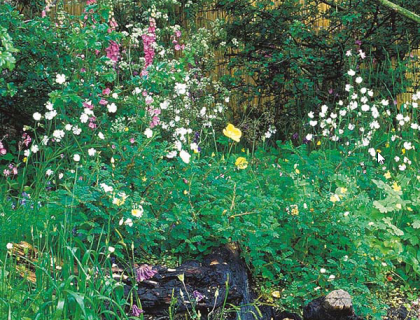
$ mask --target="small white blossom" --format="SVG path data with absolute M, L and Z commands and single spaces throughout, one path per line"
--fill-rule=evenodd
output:
M 80 160 L 80 155 L 79 154 L 75 154 L 73 155 L 73 159 L 75 162 L 79 162 Z
M 34 120 L 37 121 L 41 120 L 42 116 L 39 112 L 35 112 L 33 115 Z
M 62 84 L 66 82 L 66 76 L 63 74 L 57 74 L 56 78 L 56 82 L 59 84 Z

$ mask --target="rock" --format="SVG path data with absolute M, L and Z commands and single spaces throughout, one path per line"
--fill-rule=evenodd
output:
M 303 319 L 306 320 L 363 320 L 354 314 L 354 310 L 352 304 L 351 296 L 347 292 L 343 290 L 336 290 L 331 292 L 326 296 L 315 299 L 305 306 L 303 312 Z
M 302 320 L 300 316 L 294 313 L 289 313 L 291 312 L 282 311 L 284 312 L 276 313 L 274 319 L 275 320 Z
M 341 289 L 337 290 L 335 290 L 329 293 L 325 298 L 324 303 L 325 310 L 338 311 L 342 310 L 344 315 L 347 311 L 351 315 L 353 312 L 352 301 L 351 297 L 349 293 Z

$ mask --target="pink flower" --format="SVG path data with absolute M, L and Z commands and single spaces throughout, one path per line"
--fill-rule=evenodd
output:
M 140 267 L 136 268 L 135 267 L 136 279 L 137 282 L 141 282 L 145 280 L 147 280 L 153 277 L 157 272 L 157 271 L 152 269 L 152 267 L 151 267 L 146 264 L 142 264 Z
M 10 175 L 10 170 L 5 169 L 3 172 L 4 176 L 7 177 Z
M 42 18 L 46 17 L 46 11 L 44 10 L 42 10 L 41 16 Z
M 150 124 L 150 128 L 153 128 L 154 127 L 160 123 L 160 118 L 157 116 L 153 116 L 152 120 Z
M 99 103 L 99 104 L 103 105 L 107 105 L 108 103 L 108 101 L 104 99 L 101 99 Z
M 102 93 L 102 94 L 107 95 L 109 95 L 111 91 L 109 88 L 107 88 L 103 90 Z
M 16 175 L 18 174 L 18 170 L 17 167 L 14 167 L 12 170 L 13 174 Z
M 133 143 L 131 144 L 135 143 L 135 139 L 133 138 L 131 138 L 130 141 L 130 143 Z
M 181 31 L 177 30 L 175 33 L 176 37 L 181 37 Z
M 181 50 L 181 46 L 178 44 L 175 45 L 175 50 L 177 51 Z
M 7 151 L 5 148 L 1 148 L 0 150 L 0 154 L 3 155 L 4 155 L 8 152 Z
M 97 3 L 96 2 L 96 0 L 87 0 L 87 3 L 85 4 L 89 5 Z
M 136 306 L 138 305 L 133 304 L 132 309 L 132 315 L 136 317 L 141 317 L 139 316 L 145 312 L 141 309 Z
M 95 49 L 95 54 L 98 55 L 100 54 L 100 50 Z
M 107 57 L 113 61 L 116 62 L 118 61 L 119 57 L 120 46 L 114 41 L 112 40 L 110 40 L 110 44 L 109 45 L 105 50 L 107 53 Z
M 89 102 L 83 102 L 83 106 L 86 108 L 87 108 L 91 110 L 94 108 L 90 103 L 91 102 L 87 103 Z

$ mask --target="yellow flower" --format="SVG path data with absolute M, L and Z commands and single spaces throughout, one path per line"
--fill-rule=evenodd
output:
M 139 217 L 138 218 L 142 217 L 144 210 L 142 206 L 141 205 L 137 207 L 135 207 L 131 210 L 131 214 L 135 217 Z
M 396 207 L 397 209 L 401 209 L 402 207 L 402 205 L 398 203 L 397 205 L 396 203 Z
M 298 206 L 296 205 L 291 205 L 291 215 L 298 215 L 299 213 Z
M 392 186 L 393 190 L 396 191 L 401 191 L 401 187 L 399 186 L 398 185 L 395 181 L 394 184 Z
M 390 179 L 391 177 L 391 175 L 389 171 L 387 171 L 384 175 L 384 176 L 386 179 Z
M 390 144 L 388 143 L 386 143 L 385 147 L 388 148 L 389 148 Z
M 376 152 L 381 153 L 381 150 L 379 149 L 377 149 Z
M 241 151 L 244 152 L 245 152 L 245 148 L 242 148 Z
M 402 150 L 402 154 L 405 154 L 406 153 L 406 149 L 403 148 Z
M 280 298 L 281 295 L 279 291 L 274 291 L 273 293 L 272 291 L 272 296 L 275 298 Z
M 124 127 L 126 128 L 124 129 L 126 132 L 130 130 L 129 129 L 128 127 Z
M 28 162 L 27 161 L 27 157 L 24 157 L 23 160 L 24 163 Z
M 296 168 L 295 171 L 297 174 L 300 174 L 300 170 Z
M 347 188 L 342 188 L 344 187 L 340 188 L 341 193 L 343 194 L 347 192 Z
M 237 128 L 233 125 L 229 123 L 225 129 L 223 130 L 223 134 L 229 138 L 237 142 L 239 142 L 242 135 L 242 132 Z
M 414 210 L 410 207 L 407 207 L 407 210 L 411 212 Z
M 340 201 L 340 197 L 336 194 L 335 194 L 330 197 L 330 201 L 334 203 L 338 201 Z
M 121 198 L 114 198 L 113 200 L 113 204 L 118 205 L 116 206 L 120 206 L 124 204 L 126 199 L 128 196 L 123 192 L 121 193 L 120 193 L 117 195 Z
M 243 169 L 247 168 L 248 163 L 246 159 L 243 157 L 238 157 L 235 162 L 235 166 L 236 165 L 238 169 Z
M 319 147 L 321 145 L 321 141 L 318 141 L 317 144 Z

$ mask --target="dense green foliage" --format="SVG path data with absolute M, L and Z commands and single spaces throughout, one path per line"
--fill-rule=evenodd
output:
M 1 104 L 14 117 L 20 109 L 23 132 L 13 138 L 4 136 L 0 142 L 0 312 L 12 319 L 116 319 L 143 318 L 136 311 L 142 300 L 133 291 L 125 298 L 121 283 L 106 274 L 113 263 L 131 267 L 136 263 L 175 265 L 190 258 L 200 258 L 223 244 L 236 243 L 253 275 L 263 302 L 298 312 L 306 302 L 337 287 L 353 294 L 357 313 L 380 320 L 387 302 L 377 298 L 395 286 L 402 286 L 413 301 L 418 296 L 410 290 L 420 285 L 420 221 L 419 128 L 418 103 L 420 92 L 414 93 L 412 103 L 397 106 L 391 102 L 407 84 L 403 81 L 404 59 L 391 69 L 390 57 L 403 57 L 418 41 L 413 24 L 367 2 L 348 2 L 326 13 L 332 21 L 328 30 L 311 31 L 302 23 L 315 15 L 317 6 L 305 12 L 295 0 L 277 4 L 261 1 L 221 2 L 217 5 L 231 13 L 224 28 L 219 20 L 211 30 L 194 26 L 184 30 L 176 13 L 184 6 L 186 17 L 196 16 L 200 4 L 145 2 L 140 8 L 127 1 L 115 8 L 104 2 L 88 1 L 82 17 L 60 12 L 27 20 L 8 4 L 0 4 L 0 65 L 3 75 Z M 238 121 L 231 98 L 239 96 L 274 96 L 273 107 L 261 118 L 257 109 Z M 232 46 L 236 48 L 230 62 L 235 73 L 223 85 L 208 72 L 214 65 L 215 50 Z M 17 260 L 15 248 L 21 240 L 28 242 L 38 249 L 37 260 Z M 243 83 L 243 73 L 256 77 L 256 91 Z M 285 137 L 299 128 L 292 141 L 274 141 L 275 130 Z M 22 276 L 25 268 L 35 271 L 34 284 Z M 387 160 L 384 164 L 377 164 L 378 152 Z M 199 319 L 198 313 L 191 311 L 190 318 Z M 128 274 L 135 284 L 136 274 Z M 390 20 L 395 30 L 386 26 Z

